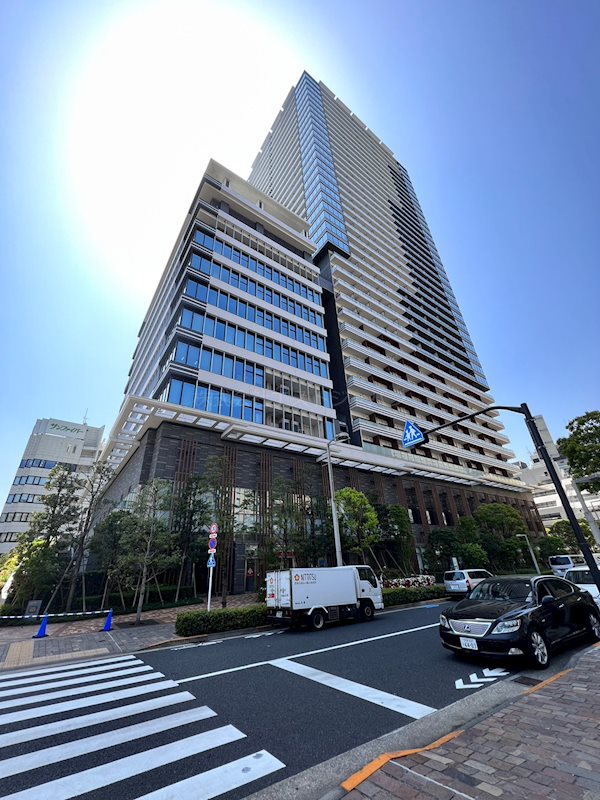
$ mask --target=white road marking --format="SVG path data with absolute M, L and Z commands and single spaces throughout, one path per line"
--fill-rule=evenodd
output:
M 194 800 L 210 800 L 227 792 L 238 788 L 285 767 L 284 763 L 280 761 L 264 749 L 249 756 L 244 757 L 171 785 L 142 796 L 136 800 L 180 800 L 185 797 L 190 797 Z
M 152 671 L 153 667 L 138 662 L 140 665 L 133 664 L 124 668 L 107 674 L 99 675 L 95 674 L 64 679 L 60 675 L 58 680 L 55 678 L 49 682 L 38 684 L 31 684 L 17 688 L 8 689 L 0 692 L 0 698 L 7 697 L 12 697 L 20 695 L 32 695 L 37 692 L 45 691 L 49 689 L 71 686 L 78 684 L 92 683 L 96 681 L 114 677 L 120 677 L 133 675 L 137 673 Z M 37 695 L 34 699 L 38 699 Z
M 432 707 L 389 693 L 301 664 L 285 659 L 271 661 L 271 665 L 303 677 L 344 693 L 415 719 L 419 719 L 438 710 Z
M 467 690 L 471 689 L 480 688 L 485 685 L 482 683 L 465 683 L 462 678 L 455 681 L 455 688 L 462 690 L 467 689 Z
M 475 673 L 471 673 L 468 679 L 472 682 L 479 682 L 483 683 L 488 682 L 493 682 L 497 680 L 497 677 L 480 677 Z
M 0 715 L 0 728 L 4 725 L 39 717 L 65 713 L 75 709 L 96 705 L 107 704 L 118 700 L 178 687 L 178 683 L 171 680 L 153 682 L 145 686 L 139 686 L 114 692 L 110 691 L 96 696 L 67 701 L 46 706 L 38 706 L 28 709 Z
M 181 712 L 152 719 L 147 721 L 58 745 L 0 761 L 0 779 L 48 764 L 52 764 L 112 747 L 125 742 L 130 742 L 148 736 L 212 717 L 216 716 L 216 712 L 206 706 L 202 706 Z
M 439 627 L 439 622 L 404 630 L 340 644 L 304 652 L 289 655 L 284 658 L 291 659 L 295 659 L 355 646 L 404 635 L 429 629 Z M 215 677 L 226 674 L 271 664 L 274 660 L 265 660 L 235 667 L 185 678 L 177 679 L 179 684 Z
M 31 695 L 13 700 L 5 701 L 1 704 L 3 709 L 43 702 L 70 696 L 92 693 L 98 691 L 145 682 L 165 677 L 161 672 L 147 672 L 143 675 L 137 675 L 112 681 L 96 684 L 91 686 L 73 687 L 40 695 Z
M 244 738 L 244 734 L 230 724 L 222 727 L 199 734 L 104 764 L 18 792 L 5 796 L 3 800 L 67 800 L 76 796 L 99 789 L 159 767 L 194 756 L 201 752 Z
M 65 732 L 68 724 L 68 731 L 76 730 L 111 721 L 128 717 L 165 707 L 195 700 L 195 696 L 186 691 L 154 698 L 140 702 L 117 707 L 69 719 L 23 729 L 0 735 L 0 749 L 31 740 L 39 740 L 43 738 Z M 87 705 L 88 701 L 82 701 Z
M 144 663 L 137 659 L 121 664 L 104 664 L 100 666 L 86 667 L 86 668 L 57 673 L 50 676 L 44 675 L 40 675 L 33 677 L 28 677 L 24 676 L 19 679 L 15 679 L 0 683 L 0 691 L 12 686 L 23 686 L 27 685 L 31 686 L 34 692 L 36 689 L 35 684 L 50 680 L 54 681 L 65 678 L 73 678 L 80 675 L 96 674 L 104 672 L 109 672 L 115 668 L 119 669 L 133 667 Z
M 41 668 L 33 670 L 25 669 L 8 673 L 4 673 L 0 672 L 0 688 L 2 688 L 4 680 L 17 677 L 28 678 L 35 675 L 43 675 L 71 670 L 75 670 L 87 666 L 93 666 L 112 663 L 137 660 L 134 655 L 114 656 L 116 657 L 102 659 L 81 661 L 74 663 L 57 666 Z

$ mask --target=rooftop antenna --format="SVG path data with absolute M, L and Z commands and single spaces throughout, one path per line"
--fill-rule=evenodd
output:
M 83 424 L 86 425 L 87 425 L 87 418 L 88 408 L 86 408 L 86 410 L 84 414 L 83 420 Z

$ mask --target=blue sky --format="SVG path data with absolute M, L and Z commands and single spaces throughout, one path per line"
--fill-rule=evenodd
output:
M 201 0 L 128 0 L 81 3 L 77 0 L 16 0 L 3 6 L 0 33 L 0 258 L 2 273 L 0 349 L 4 387 L 0 401 L 0 490 L 7 494 L 29 433 L 37 417 L 53 417 L 111 427 L 118 412 L 139 327 L 206 163 L 212 156 L 246 178 L 255 154 L 286 95 L 304 68 L 327 85 L 389 145 L 409 172 L 497 402 L 512 405 L 528 402 L 533 412 L 543 414 L 555 438 L 563 434 L 566 421 L 600 406 L 598 332 L 600 227 L 598 223 L 600 184 L 600 72 L 596 50 L 600 32 L 600 5 L 596 2 L 478 2 L 424 0 L 209 2 Z M 525 460 L 532 447 L 520 417 L 504 417 L 517 456 Z

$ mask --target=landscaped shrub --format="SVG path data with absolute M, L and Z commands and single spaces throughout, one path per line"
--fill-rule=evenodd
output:
M 186 636 L 240 629 L 259 626 L 267 624 L 267 605 L 255 605 L 243 608 L 221 609 L 213 611 L 201 611 L 185 612 L 177 615 L 175 629 L 178 636 Z
M 405 588 L 431 586 L 435 585 L 435 577 L 432 575 L 425 575 L 421 574 L 408 577 L 392 577 L 384 576 L 384 588 Z
M 383 598 L 385 607 L 397 605 L 408 604 L 426 600 L 443 598 L 445 595 L 445 590 L 443 586 L 436 585 L 430 586 L 411 588 L 395 588 L 383 589 Z

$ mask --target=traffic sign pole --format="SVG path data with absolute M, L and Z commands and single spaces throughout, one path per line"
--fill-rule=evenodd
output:
M 213 571 L 214 567 L 210 567 L 209 570 L 209 579 L 208 592 L 207 607 L 207 611 L 211 611 L 211 597 L 212 587 Z
M 211 607 L 212 582 L 213 576 L 213 571 L 216 564 L 215 555 L 217 546 L 218 526 L 214 521 L 209 527 L 208 551 L 209 555 L 207 566 L 209 570 L 209 579 L 207 605 L 207 611 L 210 611 Z

